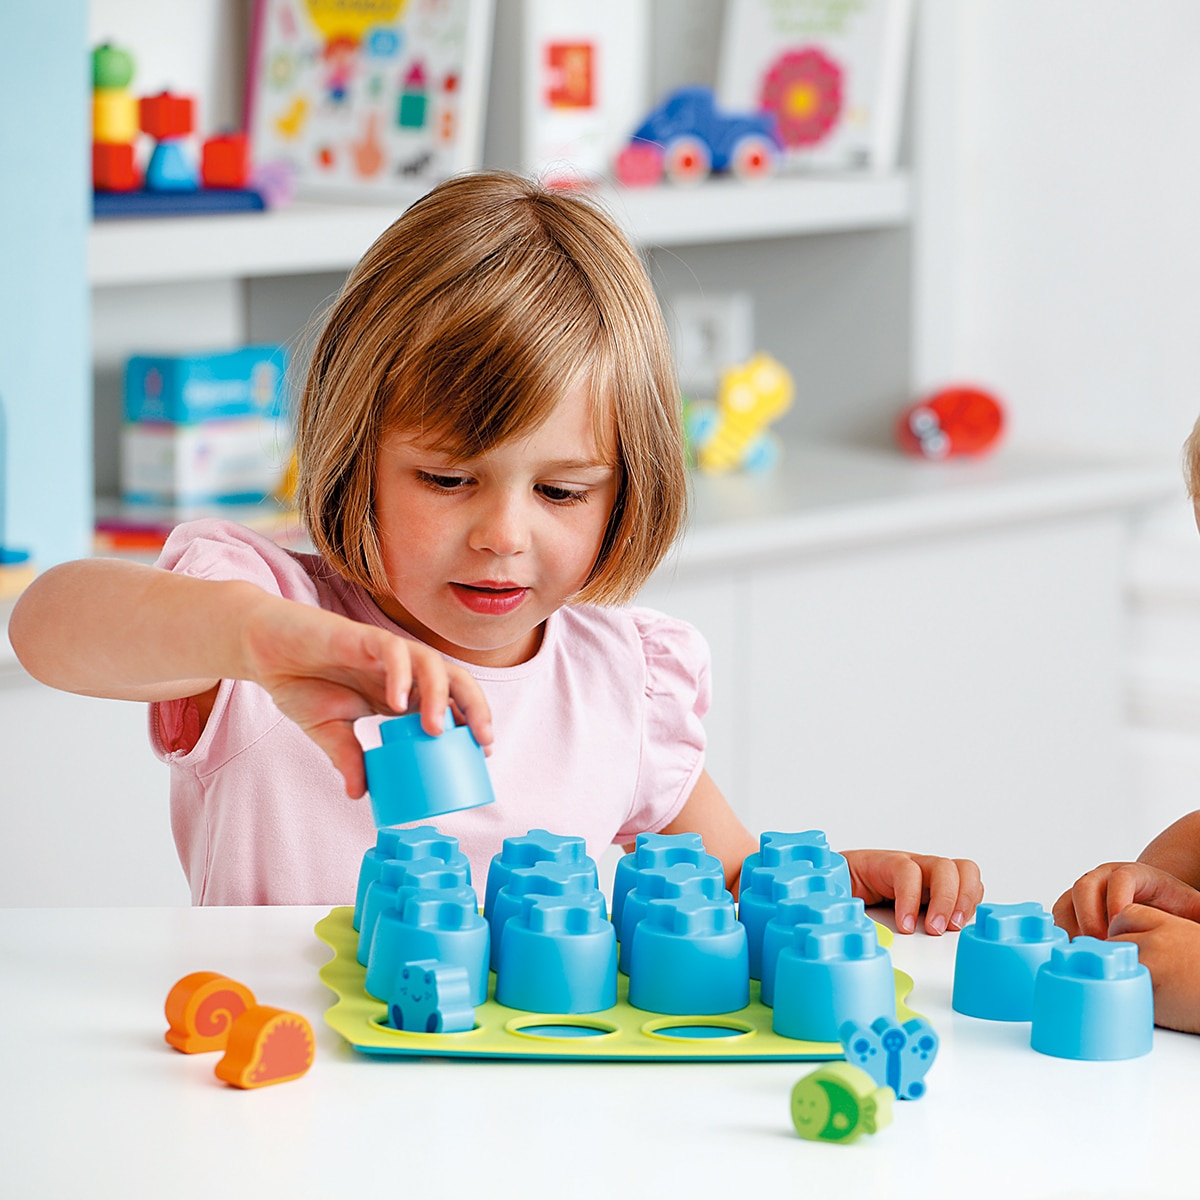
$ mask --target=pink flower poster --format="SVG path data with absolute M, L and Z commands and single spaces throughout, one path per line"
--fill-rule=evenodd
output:
M 911 0 L 728 0 L 719 67 L 718 97 L 723 107 L 732 111 L 767 111 L 775 116 L 785 148 L 785 168 L 796 170 L 890 170 L 895 167 L 902 119 L 911 23 Z

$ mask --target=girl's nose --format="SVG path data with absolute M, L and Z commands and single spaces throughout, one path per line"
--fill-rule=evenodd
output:
M 499 555 L 513 555 L 528 549 L 529 539 L 529 527 L 520 498 L 512 496 L 493 496 L 482 497 L 469 534 L 470 549 L 487 551 Z

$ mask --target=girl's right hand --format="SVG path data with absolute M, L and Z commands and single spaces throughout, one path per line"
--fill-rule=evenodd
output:
M 382 629 L 316 608 L 265 594 L 248 609 L 243 627 L 244 677 L 264 687 L 278 707 L 324 751 L 345 781 L 347 795 L 357 799 L 366 793 L 366 781 L 362 747 L 354 733 L 354 722 L 361 717 L 379 714 L 393 716 L 419 710 L 422 728 L 431 735 L 441 734 L 447 706 L 468 726 L 484 751 L 489 754 L 493 738 L 490 709 L 479 683 L 464 669 L 423 644 L 405 639 Z

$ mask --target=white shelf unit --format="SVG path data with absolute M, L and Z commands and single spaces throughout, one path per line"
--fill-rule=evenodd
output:
M 93 223 L 88 244 L 88 278 L 93 288 L 233 277 L 282 276 L 347 270 L 401 212 L 406 204 L 335 204 L 308 201 L 270 212 L 194 217 L 106 220 Z M 672 247 L 902 226 L 910 216 L 910 186 L 905 173 L 878 176 L 784 179 L 753 185 L 718 180 L 687 190 L 665 186 L 634 190 L 615 188 L 598 189 L 596 195 L 636 241 L 645 246 Z

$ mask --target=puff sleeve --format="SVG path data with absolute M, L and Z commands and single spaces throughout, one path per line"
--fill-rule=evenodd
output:
M 706 640 L 692 625 L 649 609 L 635 608 L 628 610 L 640 641 L 645 664 L 642 733 L 638 776 L 632 808 L 617 840 L 631 842 L 638 832 L 660 830 L 679 814 L 704 769 L 706 737 L 703 721 L 711 700 L 710 653 Z

